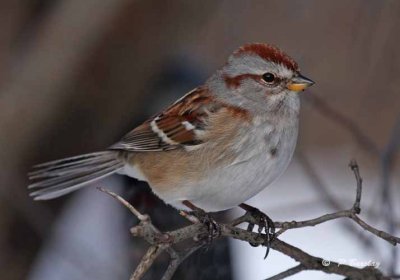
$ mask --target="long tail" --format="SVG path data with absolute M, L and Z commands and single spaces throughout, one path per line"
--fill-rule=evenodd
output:
M 120 170 L 124 166 L 124 162 L 118 156 L 118 151 L 103 151 L 66 158 L 45 163 L 34 166 L 33 168 L 36 169 L 28 174 L 30 180 L 36 181 L 28 186 L 29 189 L 35 189 L 30 195 L 36 200 L 43 200 L 52 199 L 69 193 L 85 186 L 88 184 L 110 175 Z

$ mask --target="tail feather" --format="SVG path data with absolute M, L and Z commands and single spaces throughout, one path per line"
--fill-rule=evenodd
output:
M 112 151 L 100 151 L 102 152 L 97 152 L 79 155 L 66 158 L 59 159 L 47 162 L 34 165 L 33 168 L 39 168 L 51 166 L 55 166 L 61 163 L 65 162 L 74 161 L 86 158 L 95 158 L 101 156 L 102 156 L 107 153 L 112 153 Z
M 80 164 L 75 166 L 71 166 L 66 168 L 59 169 L 48 171 L 44 171 L 41 173 L 34 176 L 28 177 L 31 179 L 40 179 L 42 180 L 28 186 L 28 188 L 43 187 L 61 180 L 61 181 L 67 179 L 72 176 L 73 177 L 79 174 L 96 171 L 96 170 L 109 167 L 109 166 L 119 162 L 119 160 L 108 160 L 110 161 L 102 162 L 100 161 L 89 164 Z
M 47 172 L 39 177 L 37 178 L 48 178 L 50 179 L 45 179 L 29 185 L 28 187 L 29 189 L 38 188 L 50 187 L 53 185 L 60 183 L 65 182 L 72 179 L 97 172 L 99 170 L 104 170 L 109 167 L 112 167 L 120 161 L 114 160 L 103 164 L 88 166 L 78 166 L 74 168 L 70 168 L 69 170 L 59 171 Z
M 90 166 L 94 163 L 99 163 L 99 158 L 95 158 L 91 157 L 92 158 L 88 158 L 80 160 L 74 160 L 66 162 L 62 162 L 30 172 L 28 174 L 29 179 L 35 179 L 43 177 L 54 176 L 58 176 L 56 175 L 55 175 L 57 171 L 65 171 L 71 169 L 67 167 L 69 167 L 74 168 L 72 167 L 81 166 Z M 103 161 L 109 161 L 110 159 L 105 158 Z M 36 169 L 36 166 L 32 167 Z
M 83 187 L 88 184 L 98 180 L 115 173 L 115 166 L 90 174 L 77 178 L 72 179 L 63 183 L 61 183 L 51 187 L 47 187 L 33 192 L 30 195 L 34 197 L 35 200 L 43 200 L 52 199 L 69 193 Z
M 88 184 L 110 175 L 120 170 L 124 166 L 124 162 L 118 157 L 118 152 L 114 151 L 103 151 L 105 152 L 100 152 L 67 158 L 37 165 L 33 168 L 40 168 L 30 173 L 29 174 L 29 179 L 39 179 L 39 181 L 33 183 L 28 186 L 29 189 L 35 189 L 35 191 L 29 194 L 36 200 L 45 200 L 55 198 L 69 193 L 87 185 Z

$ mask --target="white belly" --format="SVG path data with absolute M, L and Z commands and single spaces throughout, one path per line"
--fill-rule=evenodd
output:
M 237 159 L 234 164 L 213 170 L 209 170 L 205 175 L 205 179 L 194 184 L 189 184 L 180 188 L 179 195 L 177 192 L 173 197 L 165 198 L 166 202 L 179 209 L 187 209 L 181 203 L 182 200 L 188 200 L 198 207 L 208 212 L 220 211 L 235 207 L 254 196 L 270 184 L 284 172 L 288 165 L 292 157 L 295 148 L 297 137 L 297 121 L 291 129 L 284 128 L 272 138 L 264 134 L 256 135 L 251 132 L 248 133 L 249 137 L 241 144 L 241 151 Z

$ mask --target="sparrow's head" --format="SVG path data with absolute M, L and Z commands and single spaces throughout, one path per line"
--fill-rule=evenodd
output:
M 275 110 L 277 106 L 284 108 L 282 105 L 292 106 L 298 106 L 298 98 L 297 93 L 314 84 L 313 81 L 301 75 L 297 63 L 290 57 L 282 51 L 275 47 L 268 44 L 255 43 L 245 45 L 238 49 L 229 57 L 228 62 L 207 82 L 214 94 L 227 101 L 243 107 L 254 107 L 256 103 L 258 107 L 263 107 L 266 111 L 271 110 Z

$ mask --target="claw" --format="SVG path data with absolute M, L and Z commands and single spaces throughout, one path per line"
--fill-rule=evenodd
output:
M 221 229 L 219 225 L 210 215 L 200 208 L 199 208 L 192 203 L 188 200 L 185 200 L 181 203 L 193 211 L 188 215 L 185 215 L 186 211 L 182 211 L 183 216 L 187 218 L 192 222 L 194 222 L 189 217 L 191 216 L 197 218 L 198 221 L 203 224 L 206 225 L 208 230 L 207 241 L 208 244 L 211 244 L 213 240 L 221 235 Z
M 221 235 L 221 229 L 218 223 L 207 213 L 201 210 L 196 210 L 192 212 L 193 215 L 198 218 L 200 222 L 206 226 L 208 230 L 207 241 L 208 244 L 211 244 L 213 240 Z
M 249 206 L 247 211 L 256 222 L 254 223 L 249 222 L 249 224 L 247 228 L 247 231 L 252 232 L 255 225 L 256 223 L 258 226 L 258 233 L 263 236 L 264 240 L 263 244 L 261 244 L 267 247 L 266 253 L 264 259 L 266 259 L 269 253 L 271 245 L 271 241 L 273 240 L 275 232 L 275 227 L 273 222 L 272 219 L 258 209 L 253 207 Z M 252 246 L 256 247 L 260 244 L 250 242 L 251 247 Z

